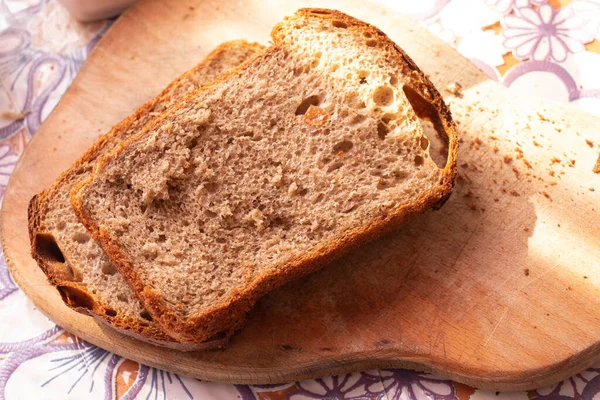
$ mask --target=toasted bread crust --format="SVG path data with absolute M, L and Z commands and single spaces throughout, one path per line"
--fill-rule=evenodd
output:
M 32 255 L 52 285 L 58 289 L 65 304 L 76 311 L 88 315 L 122 333 L 153 344 L 184 351 L 201 350 L 224 347 L 233 329 L 217 333 L 206 341 L 192 344 L 182 344 L 163 332 L 155 322 L 148 322 L 124 316 L 110 316 L 105 313 L 106 306 L 89 291 L 86 285 L 73 279 L 73 273 L 68 266 L 50 262 L 41 254 L 36 242 L 41 236 L 50 234 L 44 224 L 44 218 L 54 197 L 61 186 L 67 184 L 82 175 L 90 172 L 96 159 L 108 150 L 113 149 L 121 140 L 123 135 L 131 126 L 135 126 L 141 118 L 151 112 L 157 104 L 166 102 L 174 91 L 182 90 L 181 86 L 186 82 L 188 76 L 204 69 L 209 68 L 225 59 L 234 48 L 241 48 L 249 53 L 258 54 L 265 48 L 261 45 L 240 40 L 223 43 L 217 47 L 200 63 L 174 81 L 156 97 L 138 108 L 136 112 L 113 127 L 109 132 L 102 136 L 67 170 L 61 174 L 52 186 L 31 199 L 28 209 L 28 228 L 31 245 Z M 82 307 L 82 298 L 88 306 Z M 87 298 L 95 300 L 86 303 Z
M 99 223 L 91 217 L 84 205 L 86 186 L 94 180 L 93 174 L 71 191 L 71 202 L 79 218 L 99 243 L 142 300 L 147 309 L 161 326 L 182 342 L 194 343 L 202 341 L 229 326 L 239 325 L 246 313 L 260 297 L 276 287 L 319 269 L 352 249 L 395 229 L 411 218 L 444 203 L 451 194 L 456 173 L 456 163 L 458 140 L 456 129 L 450 113 L 438 91 L 408 56 L 379 29 L 340 12 L 326 9 L 300 9 L 295 16 L 309 16 L 313 18 L 334 18 L 345 23 L 348 29 L 358 35 L 370 34 L 378 40 L 379 44 L 397 56 L 391 62 L 409 78 L 411 88 L 437 110 L 448 144 L 448 157 L 439 185 L 413 201 L 373 220 L 364 226 L 348 233 L 332 245 L 323 245 L 280 266 L 276 272 L 257 276 L 251 284 L 231 297 L 230 301 L 206 312 L 186 319 L 172 312 L 160 295 L 143 284 L 133 267 L 133 263 L 118 244 L 118 240 L 105 230 L 100 228 Z M 230 78 L 241 68 L 252 68 L 252 64 L 280 49 L 282 32 L 281 26 L 276 26 L 272 32 L 274 45 L 256 59 L 219 77 L 209 87 L 216 85 Z M 120 145 L 114 152 L 100 159 L 95 169 L 95 174 L 102 170 L 110 158 L 120 153 L 129 143 L 134 141 L 150 129 L 163 123 L 170 116 L 163 114 L 148 125 L 139 133 Z M 191 98 L 207 88 L 206 86 L 187 98 Z

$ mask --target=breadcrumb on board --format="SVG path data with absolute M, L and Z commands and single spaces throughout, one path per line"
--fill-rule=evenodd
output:
M 593 168 L 593 172 L 597 174 L 600 174 L 600 154 L 596 162 L 596 163 Z
M 457 82 L 449 82 L 443 90 L 459 98 L 463 97 L 462 89 L 462 85 L 461 85 Z

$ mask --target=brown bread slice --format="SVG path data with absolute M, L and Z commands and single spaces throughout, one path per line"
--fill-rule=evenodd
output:
M 235 41 L 221 44 L 199 64 L 173 82 L 154 99 L 141 106 L 134 114 L 124 120 L 103 136 L 48 189 L 32 198 L 29 208 L 29 229 L 33 256 L 52 284 L 58 288 L 65 303 L 77 311 L 89 314 L 122 332 L 156 344 L 186 350 L 208 348 L 223 345 L 227 335 L 222 334 L 210 342 L 198 345 L 180 344 L 163 332 L 151 317 L 95 241 L 89 235 L 72 210 L 69 200 L 69 192 L 75 184 L 89 175 L 98 157 L 112 150 L 122 141 L 138 131 L 158 114 L 184 98 L 189 93 L 262 51 L 263 46 L 242 41 Z
M 100 160 L 92 176 L 73 190 L 71 200 L 79 217 L 132 286 L 154 318 L 166 330 L 183 342 L 197 342 L 238 324 L 258 298 L 275 287 L 313 271 L 356 246 L 402 224 L 408 218 L 443 203 L 451 193 L 455 171 L 457 139 L 451 116 L 437 90 L 403 51 L 378 29 L 337 11 L 304 8 L 277 25 L 272 31 L 273 45 L 266 52 L 190 96 L 180 104 L 166 112 L 109 155 Z M 430 116 L 448 145 L 448 156 L 440 170 L 429 155 L 429 143 L 417 116 Z

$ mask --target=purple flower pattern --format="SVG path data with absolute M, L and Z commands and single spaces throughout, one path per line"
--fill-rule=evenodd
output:
M 367 400 L 372 398 L 365 391 L 365 385 L 368 381 L 369 374 L 361 373 L 350 374 L 316 379 L 311 381 L 299 382 L 296 386 L 298 389 L 286 398 L 290 400 L 307 399 L 334 399 L 357 400 Z
M 22 150 L 17 137 L 24 141 L 34 134 L 73 78 L 92 48 L 109 26 L 109 21 L 91 33 L 82 27 L 77 33 L 79 38 L 64 30 L 52 31 L 43 23 L 46 19 L 68 18 L 54 0 L 31 0 L 21 3 L 8 0 L 0 5 L 0 24 L 0 87 L 0 112 L 8 111 L 20 118 L 0 118 L 0 200 L 4 192 L 8 178 Z M 141 365 L 120 399 L 195 399 L 202 398 L 251 400 L 260 398 L 313 399 L 327 398 L 344 399 L 444 400 L 465 399 L 459 396 L 453 383 L 430 374 L 399 369 L 363 372 L 281 385 L 237 386 L 211 384 Z M 549 5 L 547 0 L 485 0 L 485 4 L 501 14 L 503 46 L 518 59 L 527 61 L 516 66 L 503 76 L 509 86 L 521 76 L 538 71 L 550 72 L 559 77 L 569 89 L 569 101 L 585 97 L 600 97 L 600 91 L 592 87 L 578 88 L 576 80 L 561 63 L 570 55 L 583 52 L 585 43 L 600 35 L 600 0 L 573 0 L 569 6 L 556 10 Z M 117 397 L 116 382 L 118 372 L 125 361 L 120 357 L 77 339 L 59 340 L 66 333 L 56 325 L 16 342 L 0 342 L 0 400 L 14 398 L 15 384 L 32 369 L 40 373 L 21 391 L 31 390 L 30 398 L 75 396 L 79 398 L 112 399 Z M 600 397 L 600 366 L 587 370 L 551 387 L 539 389 L 529 394 L 533 399 L 592 399 Z M 430 9 L 417 16 L 427 24 L 438 24 L 440 31 L 452 36 L 452 44 L 457 45 L 463 38 L 444 27 L 438 15 L 453 0 L 434 0 Z M 0 306 L 22 295 L 12 280 L 0 252 Z M 480 61 L 481 66 L 503 81 L 496 67 Z M 495 398 L 494 394 L 477 390 L 478 398 Z M 47 43 L 57 37 L 59 42 Z
M 0 144 L 0 203 L 1 203 L 8 180 L 13 169 L 19 157 L 18 155 L 11 151 L 10 146 L 6 144 Z
M 595 368 L 591 368 L 578 374 L 555 385 L 546 388 L 542 388 L 534 391 L 535 396 L 531 398 L 534 400 L 560 400 L 564 399 L 575 400 L 590 400 L 600 398 L 600 367 Z
M 452 381 L 443 379 L 431 374 L 415 371 L 398 369 L 394 370 L 380 370 L 379 374 L 385 395 L 385 399 L 394 400 L 459 400 L 456 394 Z M 370 385 L 367 390 L 373 393 L 378 393 Z
M 486 4 L 493 7 L 500 12 L 504 14 L 507 14 L 514 10 L 534 6 L 539 6 L 547 3 L 547 0 L 485 0 Z
M 10 275 L 3 256 L 0 251 L 0 301 L 1 301 L 8 296 L 18 290 L 17 286 L 14 283 Z
M 531 58 L 535 60 L 553 60 L 557 62 L 563 62 L 569 53 L 581 52 L 584 48 L 584 44 L 593 40 L 592 36 L 583 29 L 584 21 L 574 14 L 573 10 L 569 8 L 563 8 L 556 10 L 546 3 L 537 9 L 531 8 L 520 8 L 517 14 L 505 16 L 502 20 L 504 41 L 504 46 L 512 50 L 516 58 L 522 60 Z

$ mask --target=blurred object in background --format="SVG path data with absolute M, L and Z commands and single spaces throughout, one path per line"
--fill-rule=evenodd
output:
M 94 21 L 102 19 L 109 18 L 116 16 L 122 12 L 137 0 L 59 0 L 78 21 Z

